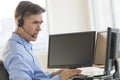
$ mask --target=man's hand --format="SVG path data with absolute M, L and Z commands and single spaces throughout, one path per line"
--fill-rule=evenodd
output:
M 61 79 L 62 80 L 66 80 L 70 78 L 75 75 L 79 75 L 81 71 L 82 70 L 76 69 L 63 69 L 59 70 L 55 72 L 51 73 L 54 75 L 52 76 L 59 75 Z

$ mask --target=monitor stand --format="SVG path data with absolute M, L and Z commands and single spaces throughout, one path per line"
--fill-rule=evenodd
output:
M 113 74 L 113 78 L 116 78 L 114 79 L 119 78 L 120 78 L 119 67 L 119 63 L 115 58 L 113 64 L 115 68 L 115 72 Z
M 113 67 L 114 67 L 115 71 L 112 75 L 110 72 L 112 71 L 110 69 L 109 74 L 105 74 L 105 75 L 100 77 L 101 79 L 108 80 L 113 79 L 117 80 L 120 79 L 119 66 L 119 61 L 118 63 L 117 59 L 112 59 L 111 61 L 112 65 L 108 68 Z M 109 72 L 104 72 L 107 73 Z

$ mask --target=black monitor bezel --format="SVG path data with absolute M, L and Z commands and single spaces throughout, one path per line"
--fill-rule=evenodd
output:
M 90 65 L 86 65 L 82 66 L 81 64 L 77 65 L 50 65 L 49 59 L 50 53 L 49 55 L 50 49 L 48 47 L 48 62 L 47 67 L 50 68 L 74 68 L 87 67 L 85 66 L 89 67 L 87 66 L 92 66 L 94 62 L 94 57 L 93 55 L 92 58 L 93 59 Z M 96 32 L 94 31 L 85 31 L 87 32 L 82 32 L 72 33 L 58 34 L 53 34 L 49 35 L 49 41 L 50 42 L 51 39 L 50 38 L 52 36 L 57 36 L 61 35 L 65 36 L 66 35 L 70 35 L 73 34 L 71 35 L 75 34 L 86 33 L 91 33 L 95 35 L 93 35 L 94 37 L 93 36 L 94 40 L 95 43 L 95 38 Z M 95 44 L 94 42 L 93 50 L 92 51 L 94 56 L 94 51 Z M 49 43 L 49 47 L 50 47 L 50 43 Z
M 105 63 L 104 74 L 106 75 L 110 75 L 110 74 L 112 67 L 113 66 L 116 66 L 112 64 L 114 63 L 112 62 L 117 59 L 118 45 L 119 47 L 118 41 L 119 43 L 119 29 L 112 28 L 108 27 L 107 30 L 107 37 L 106 50 Z M 114 51 L 115 49 L 114 53 L 111 53 L 111 49 L 112 39 L 112 34 L 115 33 L 117 34 L 117 39 L 115 44 L 115 48 Z M 113 56 L 114 56 L 114 57 L 113 58 Z

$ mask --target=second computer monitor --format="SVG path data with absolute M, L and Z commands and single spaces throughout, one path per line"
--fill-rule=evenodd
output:
M 90 32 L 85 32 L 71 33 L 63 34 L 49 35 L 49 42 L 48 59 L 48 68 L 74 68 L 85 67 L 92 66 L 93 64 L 94 49 L 95 41 L 95 31 L 88 31 Z
M 118 57 L 120 57 L 120 54 L 118 54 L 119 52 L 118 53 L 119 49 L 119 29 L 112 28 L 108 27 L 106 31 L 102 31 L 97 33 L 97 37 L 95 51 L 95 59 L 94 64 L 101 65 L 101 64 L 104 65 L 105 63 L 106 58 L 108 58 L 108 55 L 106 54 L 109 54 L 110 58 L 109 56 L 110 59 L 114 59 Z
M 119 35 L 119 29 L 112 28 L 108 27 L 106 31 L 98 32 L 97 35 L 96 47 L 95 54 L 95 60 L 94 64 L 103 64 L 104 66 L 104 75 L 106 75 L 106 77 L 110 77 L 108 76 L 110 75 L 113 68 L 114 66 L 115 70 L 115 74 L 114 72 L 113 76 L 114 74 L 113 78 L 119 77 L 119 69 L 118 58 L 120 58 L 119 47 L 119 38 L 120 40 Z

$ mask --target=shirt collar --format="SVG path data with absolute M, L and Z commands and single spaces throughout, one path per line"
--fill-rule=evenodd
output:
M 12 35 L 12 39 L 16 40 L 16 41 L 24 46 L 26 50 L 31 51 L 32 49 L 32 44 L 29 42 L 28 42 L 19 35 L 17 33 L 13 32 Z

